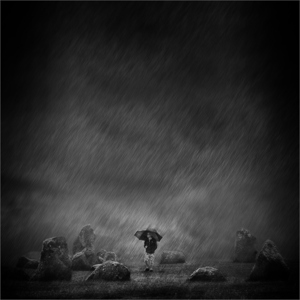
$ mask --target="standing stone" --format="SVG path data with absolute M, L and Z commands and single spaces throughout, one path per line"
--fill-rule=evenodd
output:
M 78 237 L 76 239 L 73 244 L 73 248 L 72 267 L 73 270 L 90 270 L 93 265 L 99 263 L 100 261 L 95 253 L 94 241 L 96 237 L 94 231 L 90 225 L 85 225 L 81 230 Z
M 183 253 L 179 251 L 163 251 L 162 255 L 161 256 L 160 264 L 170 264 L 185 263 L 185 257 Z
M 101 264 L 95 266 L 95 270 L 86 278 L 86 281 L 91 280 L 98 280 L 96 279 L 111 281 L 121 281 L 130 280 L 130 272 L 128 268 L 122 264 L 117 262 L 112 261 L 108 261 Z
M 288 279 L 289 275 L 289 270 L 283 258 L 278 251 L 277 247 L 275 245 L 271 240 L 267 240 L 263 246 L 258 256 L 255 264 L 251 272 L 249 280 L 253 281 L 266 280 L 284 280 Z
M 256 237 L 250 234 L 251 233 L 247 230 L 242 228 L 242 229 L 236 232 L 235 251 L 234 262 L 243 262 L 247 263 L 254 262 L 257 254 L 257 250 L 255 249 Z
M 72 276 L 72 272 L 71 267 L 72 264 L 68 254 L 68 246 L 65 237 L 55 237 L 47 239 L 43 242 L 43 246 L 41 254 L 40 261 L 38 268 L 31 279 L 34 280 L 70 280 Z
M 75 254 L 82 251 L 85 248 L 92 250 L 94 253 L 94 244 L 96 236 L 93 229 L 92 230 L 91 225 L 85 225 L 81 230 L 78 237 L 76 239 L 73 244 L 73 254 Z
M 224 281 L 226 280 L 222 273 L 217 269 L 212 267 L 201 267 L 196 270 L 189 276 L 188 280 L 193 281 Z

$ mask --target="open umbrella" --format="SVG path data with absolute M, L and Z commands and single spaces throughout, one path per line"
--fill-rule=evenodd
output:
M 138 231 L 133 235 L 135 236 L 140 240 L 146 240 L 147 236 L 147 232 L 148 233 L 156 240 L 159 241 L 163 238 L 162 237 L 157 231 L 155 228 L 152 228 L 148 227 L 147 229 Z

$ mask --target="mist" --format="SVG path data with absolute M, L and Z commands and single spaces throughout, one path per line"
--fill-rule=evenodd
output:
M 138 260 L 143 253 L 141 242 L 134 237 L 135 232 L 150 225 L 156 227 L 163 237 L 158 246 L 158 254 L 164 250 L 183 250 L 188 260 L 215 259 L 231 259 L 234 249 L 235 232 L 244 227 L 257 237 L 257 250 L 267 238 L 273 240 L 286 259 L 299 259 L 299 118 L 299 28 L 299 2 L 224 2 L 161 2 L 154 3 L 122 2 L 2 2 L 2 59 L 1 228 L 1 262 L 14 262 L 16 258 L 30 251 L 41 251 L 42 241 L 53 236 L 66 236 L 70 250 L 75 239 L 83 225 L 90 224 L 96 231 L 96 248 L 116 252 L 125 259 Z

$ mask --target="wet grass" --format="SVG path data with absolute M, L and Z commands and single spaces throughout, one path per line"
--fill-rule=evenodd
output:
M 281 281 L 265 282 L 248 282 L 246 281 L 254 264 L 248 264 L 212 261 L 199 264 L 158 265 L 153 273 L 144 273 L 142 265 L 129 265 L 131 273 L 131 280 L 123 282 L 91 281 L 85 282 L 84 280 L 90 271 L 74 271 L 71 282 L 56 281 L 47 282 L 2 281 L 2 293 L 1 298 L 42 299 L 92 299 L 101 298 L 108 299 L 161 298 L 174 299 L 178 298 L 193 299 L 299 299 L 299 276 L 297 264 L 290 265 L 291 271 L 291 275 L 289 280 L 285 282 Z M 227 282 L 190 282 L 186 279 L 197 267 L 210 265 L 217 268 L 226 276 Z

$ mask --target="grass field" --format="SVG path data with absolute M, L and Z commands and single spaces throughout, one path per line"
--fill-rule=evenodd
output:
M 254 264 L 213 261 L 208 261 L 197 264 L 157 265 L 153 273 L 145 273 L 143 265 L 128 265 L 131 272 L 131 280 L 126 282 L 84 281 L 90 271 L 74 271 L 71 282 L 56 281 L 50 282 L 32 282 L 10 281 L 2 281 L 1 294 L 1 298 L 42 299 L 79 299 L 113 298 L 115 299 L 126 298 L 132 299 L 137 298 L 160 298 L 211 299 L 299 299 L 299 263 L 288 263 L 291 270 L 291 275 L 289 280 L 285 282 L 281 281 L 263 282 L 248 282 L 246 281 Z M 191 282 L 187 281 L 187 277 L 196 269 L 202 266 L 213 266 L 219 269 L 226 277 L 228 281 L 219 283 L 207 282 Z

